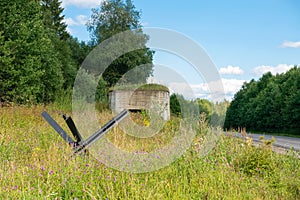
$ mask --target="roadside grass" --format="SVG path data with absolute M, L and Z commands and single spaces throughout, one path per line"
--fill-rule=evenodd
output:
M 107 167 L 91 156 L 85 156 L 70 157 L 72 150 L 41 117 L 41 112 L 45 109 L 53 116 L 58 116 L 62 111 L 63 107 L 49 106 L 45 107 L 40 105 L 28 107 L 18 106 L 0 108 L 0 199 L 161 199 L 292 199 L 300 199 L 300 161 L 292 151 L 286 155 L 276 154 L 267 145 L 260 148 L 254 147 L 250 144 L 244 143 L 235 138 L 221 135 L 214 149 L 207 156 L 199 156 L 197 149 L 206 136 L 203 132 L 209 132 L 205 125 L 201 125 L 202 133 L 198 133 L 194 144 L 177 160 L 170 165 L 157 171 L 139 174 L 118 171 Z M 159 147 L 168 142 L 172 136 L 171 132 L 178 128 L 178 120 L 173 119 L 167 123 L 162 133 L 148 141 L 146 140 L 139 141 L 123 133 L 117 127 L 106 135 L 117 145 L 132 151 L 149 151 L 154 148 Z M 108 121 L 112 115 L 109 111 L 99 114 L 100 121 Z M 62 117 L 54 117 L 66 130 Z M 128 147 L 128 143 L 135 144 Z M 67 109 L 67 114 L 72 114 Z

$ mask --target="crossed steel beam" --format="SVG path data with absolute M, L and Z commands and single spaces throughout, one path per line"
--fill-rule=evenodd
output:
M 74 122 L 70 116 L 63 115 L 63 117 L 73 135 L 74 139 L 68 135 L 58 123 L 45 111 L 42 114 L 42 116 L 53 128 L 68 144 L 74 148 L 74 154 L 79 153 L 86 150 L 86 148 L 93 144 L 95 142 L 99 139 L 112 128 L 119 122 L 121 121 L 129 115 L 129 111 L 125 109 L 126 110 L 124 110 L 114 117 L 108 122 L 93 134 L 85 140 L 84 140 L 76 127 Z

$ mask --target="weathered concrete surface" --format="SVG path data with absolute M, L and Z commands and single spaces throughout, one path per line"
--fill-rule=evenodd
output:
M 169 120 L 170 118 L 170 98 L 169 93 L 168 91 L 152 90 L 141 90 L 137 89 L 139 90 L 115 90 L 109 93 L 109 97 L 110 107 L 114 112 L 120 112 L 124 109 L 133 110 L 149 110 L 153 111 L 154 110 L 161 115 L 164 119 L 165 120 Z

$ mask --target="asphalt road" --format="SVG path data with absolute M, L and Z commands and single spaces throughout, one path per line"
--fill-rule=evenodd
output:
M 291 149 L 292 148 L 296 150 L 300 151 L 300 138 L 289 137 L 285 136 L 273 136 L 275 139 L 274 145 L 277 146 Z M 253 138 L 251 139 L 256 140 L 258 141 L 260 136 L 264 136 L 264 139 L 269 140 L 273 139 L 272 138 L 272 135 L 260 134 L 254 134 L 248 133 L 247 136 Z

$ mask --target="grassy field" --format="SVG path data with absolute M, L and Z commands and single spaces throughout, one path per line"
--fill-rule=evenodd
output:
M 300 199 L 300 162 L 293 152 L 283 155 L 272 152 L 268 146 L 257 148 L 230 137 L 221 136 L 215 148 L 206 157 L 199 157 L 197 153 L 199 146 L 205 137 L 206 130 L 202 127 L 190 149 L 186 151 L 184 155 L 170 165 L 157 171 L 138 174 L 118 171 L 107 167 L 91 156 L 79 156 L 71 158 L 71 149 L 65 143 L 41 117 L 41 112 L 45 109 L 58 120 L 59 124 L 64 124 L 63 119 L 56 116 L 61 112 L 54 106 L 40 106 L 24 107 L 17 106 L 0 108 L 0 199 L 161 199 L 290 199 Z M 107 135 L 116 145 L 126 148 L 125 143 L 134 143 L 130 150 L 151 149 L 153 144 L 161 144 L 170 139 L 172 130 L 172 124 L 179 123 L 173 118 L 166 126 L 161 134 L 147 142 L 139 142 L 133 138 L 127 136 L 116 128 Z M 108 120 L 112 115 L 108 112 L 100 115 L 103 121 Z

